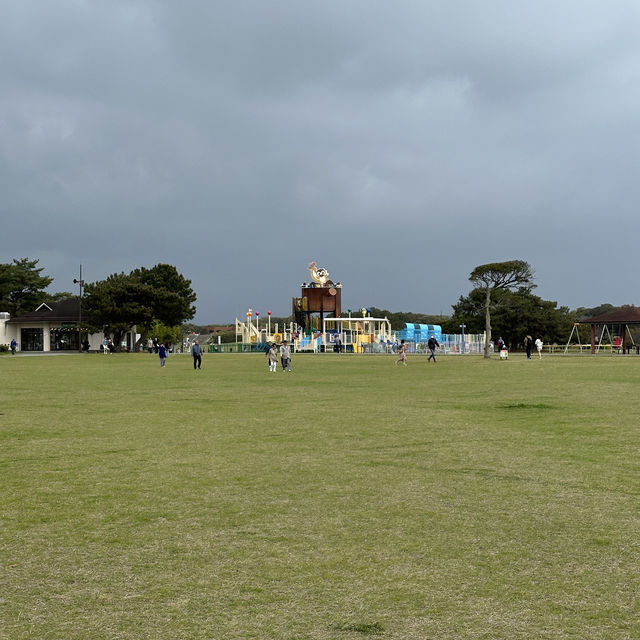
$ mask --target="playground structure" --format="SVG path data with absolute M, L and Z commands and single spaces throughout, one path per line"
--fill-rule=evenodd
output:
M 459 334 L 443 334 L 438 325 L 419 325 L 434 328 L 428 334 L 423 330 L 412 331 L 405 326 L 402 331 L 393 331 L 389 319 L 369 316 L 367 310 L 361 310 L 362 316 L 353 315 L 346 317 L 325 317 L 319 327 L 313 326 L 307 331 L 292 321 L 283 325 L 271 323 L 269 314 L 266 320 L 260 320 L 260 314 L 249 310 L 244 321 L 236 320 L 236 347 L 225 346 L 227 350 L 245 351 L 264 350 L 269 342 L 279 344 L 285 340 L 292 345 L 295 352 L 319 353 L 324 352 L 373 353 L 393 353 L 403 339 L 407 347 L 407 352 L 415 354 L 427 353 L 426 343 L 430 335 L 434 335 L 440 346 L 440 352 L 447 354 L 478 354 L 484 351 L 484 334 L 466 334 L 463 342 L 463 336 Z
M 565 355 L 578 349 L 579 353 L 585 352 L 595 355 L 603 351 L 613 354 L 640 355 L 640 307 L 629 305 L 601 315 L 584 319 L 573 325 L 572 330 L 564 350 Z M 584 326 L 588 336 L 588 342 L 583 342 L 580 330 Z M 573 342 L 575 336 L 577 343 Z
M 292 298 L 292 321 L 280 324 L 271 322 L 271 311 L 267 311 L 266 317 L 251 309 L 246 312 L 244 320 L 235 319 L 236 344 L 217 348 L 228 350 L 245 351 L 264 350 L 269 343 L 281 344 L 285 340 L 292 345 L 294 352 L 313 352 L 390 353 L 395 351 L 400 342 L 404 340 L 408 353 L 427 353 L 426 343 L 432 335 L 440 343 L 440 353 L 464 354 L 481 353 L 484 345 L 484 334 L 443 334 L 440 325 L 406 323 L 401 331 L 394 331 L 388 318 L 372 317 L 366 307 L 352 313 L 349 309 L 347 317 L 342 317 L 341 304 L 342 285 L 329 279 L 329 272 L 312 262 L 308 266 L 311 282 L 302 284 L 300 296 Z
M 294 323 L 285 323 L 281 326 L 277 323 L 271 323 L 271 311 L 267 311 L 267 320 L 263 319 L 263 325 L 260 324 L 260 313 L 249 309 L 246 314 L 246 321 L 240 321 L 237 317 L 235 323 L 236 343 L 247 345 L 262 345 L 273 342 L 279 344 L 286 340 L 291 343 L 298 332 Z
M 612 335 L 607 323 L 600 325 L 593 323 L 588 331 L 589 333 L 589 338 L 587 342 L 583 342 L 580 333 L 580 323 L 574 323 L 568 340 L 564 348 L 564 354 L 566 355 L 571 351 L 576 349 L 580 354 L 584 353 L 597 354 L 601 351 L 608 351 L 613 354 L 636 353 L 640 353 L 640 345 L 636 345 L 633 335 L 628 324 L 620 325 L 617 328 L 623 327 L 621 331 L 622 335 L 616 334 Z M 599 334 L 595 329 L 600 328 Z M 576 342 L 572 342 L 575 336 Z
M 350 318 L 328 317 L 322 319 L 322 324 L 310 323 L 308 329 L 294 322 L 279 324 L 270 322 L 270 312 L 268 312 L 267 320 L 260 324 L 260 315 L 250 309 L 247 313 L 245 321 L 236 320 L 236 343 L 246 345 L 252 345 L 257 349 L 263 348 L 269 343 L 281 344 L 284 340 L 291 344 L 296 352 L 346 351 L 359 353 L 368 352 L 383 352 L 391 348 L 396 340 L 395 333 L 391 331 L 390 321 L 386 318 L 374 318 L 367 316 Z
M 296 345 L 296 350 L 331 351 L 347 351 L 357 353 L 382 353 L 391 350 L 397 339 L 391 329 L 391 322 L 386 318 L 377 318 L 367 315 L 366 309 L 361 317 L 331 317 L 323 318 L 322 331 L 314 333 L 306 339 L 299 340 L 300 345 Z

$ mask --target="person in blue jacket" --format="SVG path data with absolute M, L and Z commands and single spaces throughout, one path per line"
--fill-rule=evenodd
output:
M 164 367 L 167 355 L 166 348 L 164 344 L 159 344 L 158 347 L 158 353 L 160 361 L 161 367 Z

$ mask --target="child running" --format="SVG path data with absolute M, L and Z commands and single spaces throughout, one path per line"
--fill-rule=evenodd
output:
M 398 353 L 399 356 L 395 363 L 396 365 L 401 362 L 404 366 L 407 366 L 406 358 L 406 354 L 407 346 L 404 341 L 403 339 L 399 348 Z

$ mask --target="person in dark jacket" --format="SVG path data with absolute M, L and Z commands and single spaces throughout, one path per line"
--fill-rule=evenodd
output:
M 434 363 L 436 362 L 435 351 L 439 344 L 433 335 L 431 335 L 427 343 L 427 346 L 430 352 L 428 359 L 428 361 L 433 359 Z
M 526 355 L 527 359 L 531 359 L 532 350 L 534 342 L 531 336 L 527 335 L 524 341 L 525 351 L 526 349 Z
M 193 362 L 194 370 L 201 369 L 202 359 L 202 349 L 199 344 L 198 340 L 195 340 L 193 345 L 191 351 L 193 358 Z

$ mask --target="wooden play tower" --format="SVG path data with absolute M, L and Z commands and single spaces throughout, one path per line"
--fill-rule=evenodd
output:
M 292 315 L 296 324 L 305 332 L 316 330 L 322 330 L 325 315 L 339 318 L 341 314 L 341 297 L 342 285 L 331 281 L 326 269 L 317 267 L 315 262 L 311 262 L 308 268 L 312 282 L 301 284 L 301 296 L 292 298 Z

